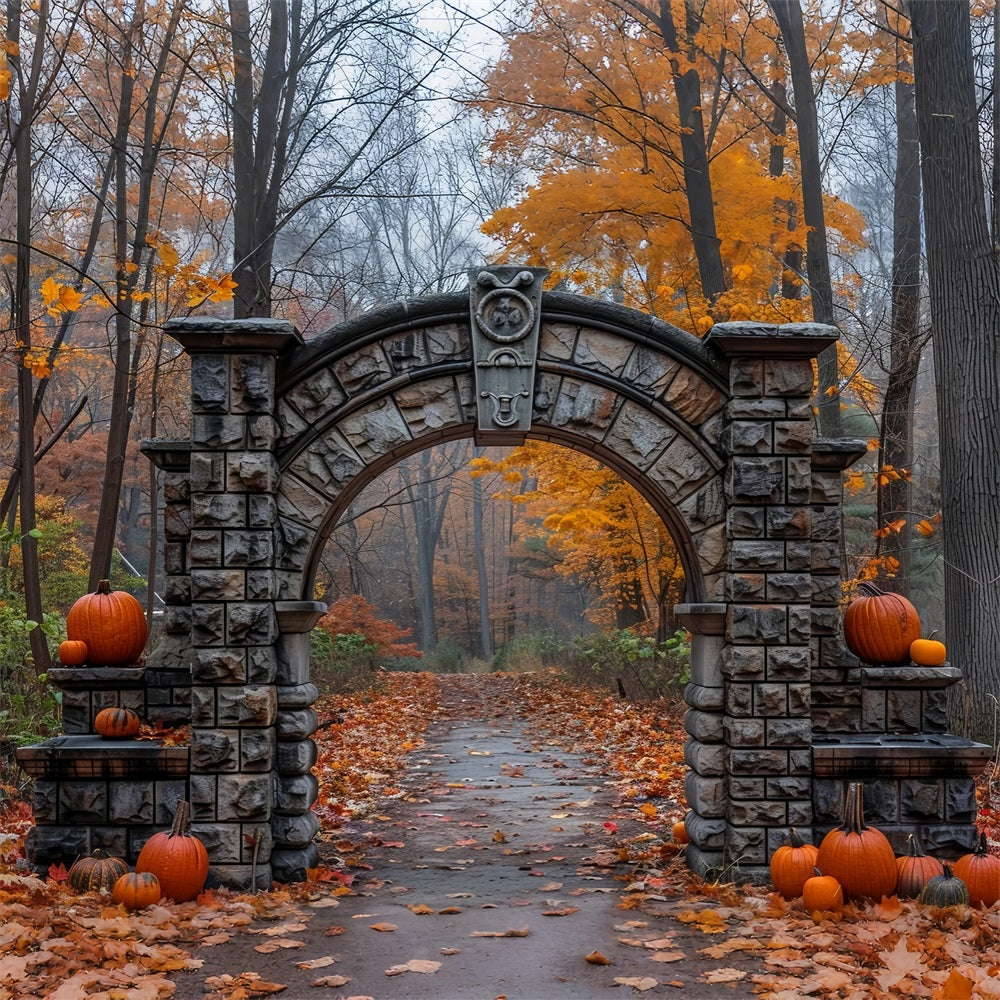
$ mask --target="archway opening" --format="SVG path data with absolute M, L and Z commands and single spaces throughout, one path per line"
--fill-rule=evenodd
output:
M 652 504 L 608 463 L 595 456 L 548 441 L 529 440 L 519 447 L 478 447 L 470 439 L 456 439 L 411 452 L 368 480 L 343 510 L 315 565 L 315 596 L 332 607 L 320 630 L 336 637 L 359 627 L 358 609 L 379 625 L 381 635 L 396 633 L 403 655 L 395 658 L 389 645 L 355 658 L 356 665 L 413 668 L 412 651 L 420 649 L 425 667 L 444 672 L 562 666 L 641 698 L 677 692 L 686 670 L 686 647 L 672 611 L 687 593 L 682 548 Z M 316 651 L 314 672 L 320 681 L 332 650 L 322 636 L 323 648 Z M 340 639 L 339 649 L 348 651 L 353 644 Z

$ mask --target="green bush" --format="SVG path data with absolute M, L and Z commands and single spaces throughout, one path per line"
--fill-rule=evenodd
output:
M 462 673 L 469 655 L 453 638 L 447 637 L 440 639 L 434 649 L 425 659 L 424 668 L 434 673 Z
M 322 694 L 339 693 L 348 693 L 371 687 L 376 673 L 376 645 L 368 642 L 362 633 L 332 635 L 323 629 L 313 629 L 310 635 L 310 658 L 311 678 Z
M 595 636 L 580 637 L 575 643 L 575 654 L 571 672 L 574 681 L 607 687 L 630 699 L 677 697 L 690 677 L 690 647 L 686 633 L 680 630 L 663 642 L 625 630 L 615 630 Z
M 500 671 L 525 672 L 534 672 L 562 665 L 566 660 L 566 654 L 569 648 L 564 640 L 548 632 L 542 632 L 515 637 L 499 649 L 493 659 L 493 669 Z

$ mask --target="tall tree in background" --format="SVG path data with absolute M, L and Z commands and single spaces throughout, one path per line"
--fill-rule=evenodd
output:
M 941 484 L 944 536 L 946 629 L 952 660 L 961 666 L 967 678 L 967 719 L 971 732 L 992 739 L 993 711 L 986 696 L 1000 691 L 1000 671 L 995 654 L 1000 638 L 1000 546 L 996 537 L 1000 518 L 1000 356 L 996 339 L 1000 324 L 1000 259 L 994 235 L 990 232 L 980 145 L 968 2 L 961 0 L 910 3 L 916 106 L 922 157 L 923 197 L 941 448 Z

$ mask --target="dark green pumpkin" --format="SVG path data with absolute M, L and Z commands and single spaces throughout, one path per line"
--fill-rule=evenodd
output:
M 68 872 L 67 881 L 72 888 L 81 893 L 93 891 L 110 893 L 117 879 L 129 871 L 125 861 L 119 858 L 89 855 L 80 858 L 74 862 Z
M 952 870 L 948 865 L 944 865 L 943 874 L 934 876 L 929 879 L 918 897 L 918 903 L 925 905 L 937 907 L 944 907 L 969 903 L 969 894 L 966 884 L 960 879 L 954 876 Z

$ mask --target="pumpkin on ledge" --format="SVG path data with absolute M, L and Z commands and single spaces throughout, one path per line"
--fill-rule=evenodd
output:
M 855 597 L 845 611 L 843 623 L 845 641 L 849 649 L 863 662 L 871 664 L 900 665 L 910 662 L 910 645 L 922 635 L 918 612 L 911 602 L 901 595 L 884 592 L 868 582 L 863 582 L 858 585 L 859 596 Z

